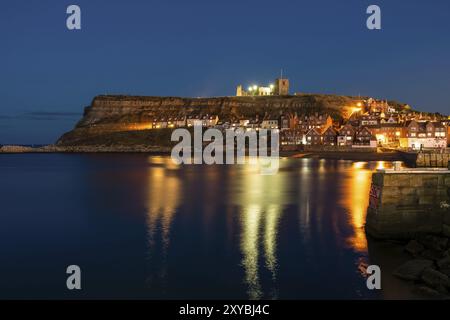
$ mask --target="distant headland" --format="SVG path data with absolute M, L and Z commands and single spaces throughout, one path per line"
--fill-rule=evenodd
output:
M 347 152 L 357 153 L 366 152 L 377 153 L 377 148 L 403 149 L 446 148 L 449 142 L 449 118 L 444 115 L 426 113 L 415 111 L 405 103 L 366 97 L 360 97 L 325 94 L 288 94 L 289 84 L 282 79 L 276 79 L 277 84 L 266 87 L 250 86 L 247 91 L 243 91 L 242 86 L 238 86 L 236 96 L 223 97 L 195 98 L 117 95 L 101 95 L 94 97 L 90 105 L 85 107 L 83 116 L 72 130 L 62 135 L 54 145 L 37 148 L 2 146 L 1 152 L 168 152 L 175 143 L 170 140 L 171 132 L 176 128 L 192 128 L 195 121 L 200 121 L 204 128 L 216 128 L 221 130 L 242 128 L 246 131 L 265 129 L 280 130 L 280 141 L 281 151 L 296 153 L 326 152 L 330 156 L 329 150 L 336 154 Z
M 65 134 L 58 140 L 57 145 L 62 146 L 105 144 L 119 143 L 126 145 L 157 142 L 159 146 L 169 145 L 171 138 L 165 139 L 163 132 L 180 127 L 192 127 L 195 121 L 201 121 L 204 127 L 231 128 L 241 127 L 250 130 L 263 128 L 270 129 L 284 129 L 280 123 L 281 117 L 292 118 L 305 115 L 330 117 L 338 121 L 343 120 L 347 114 L 350 114 L 358 102 L 358 98 L 332 95 L 303 94 L 290 96 L 250 96 L 228 97 L 198 98 L 163 97 L 129 96 L 98 96 L 94 98 L 90 106 L 85 108 L 83 117 L 72 131 Z M 401 107 L 400 103 L 395 105 Z

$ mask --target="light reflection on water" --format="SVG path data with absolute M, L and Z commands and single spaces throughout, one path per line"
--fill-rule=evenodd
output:
M 278 224 L 282 214 L 283 207 L 287 202 L 283 175 L 261 175 L 256 172 L 249 173 L 247 172 L 242 180 L 237 182 L 240 191 L 239 195 L 236 199 L 233 193 L 230 194 L 229 202 L 236 204 L 243 209 L 240 217 L 241 229 L 241 240 L 242 264 L 245 270 L 245 281 L 248 286 L 248 294 L 250 299 L 260 299 L 262 296 L 259 274 L 260 265 L 259 260 L 260 252 L 262 248 L 264 259 L 264 267 L 271 273 L 272 281 L 276 282 L 277 274 L 277 246 Z M 275 292 L 273 294 L 272 298 L 276 298 Z
M 326 160 L 315 161 L 307 159 L 302 159 L 292 166 L 292 159 L 285 162 L 288 166 L 281 165 L 280 172 L 275 175 L 260 175 L 254 165 L 245 165 L 231 168 L 225 172 L 225 177 L 219 172 L 221 168 L 214 166 L 205 167 L 201 173 L 194 167 L 188 168 L 194 172 L 184 177 L 190 179 L 206 180 L 206 187 L 203 191 L 206 195 L 206 201 L 200 205 L 203 211 L 202 224 L 209 225 L 209 221 L 224 208 L 218 208 L 220 201 L 216 198 L 226 195 L 227 234 L 233 234 L 234 224 L 232 214 L 228 209 L 234 206 L 238 207 L 239 234 L 241 261 L 248 298 L 252 299 L 271 298 L 278 298 L 277 282 L 279 265 L 277 254 L 280 222 L 283 218 L 283 212 L 288 205 L 298 205 L 298 214 L 300 239 L 309 255 L 314 255 L 312 241 L 321 241 L 331 229 L 325 227 L 329 222 L 337 240 L 342 239 L 344 245 L 363 257 L 367 257 L 367 243 L 364 226 L 372 170 L 390 165 L 383 162 L 375 163 L 340 161 L 331 165 Z M 161 240 L 161 257 L 162 275 L 167 276 L 166 258 L 169 251 L 171 224 L 177 214 L 182 215 L 190 213 L 179 209 L 184 180 L 171 172 L 181 168 L 170 163 L 167 158 L 153 158 L 148 161 L 154 165 L 148 169 L 148 182 L 151 187 L 148 199 L 148 218 L 149 246 L 152 251 L 155 244 L 154 240 L 158 229 Z M 329 208 L 342 206 L 345 215 L 344 220 L 350 229 L 343 233 L 341 217 Z M 263 285 L 268 289 L 264 292 L 260 274 L 265 268 L 270 274 L 270 281 Z M 219 195 L 214 192 L 217 184 L 227 183 L 226 193 Z M 360 260 L 359 255 L 354 264 Z M 185 200 L 190 198 L 185 194 Z
M 366 212 L 368 204 L 368 196 L 370 189 L 371 177 L 372 171 L 364 167 L 364 163 L 360 166 L 361 163 L 354 163 L 352 170 L 349 171 L 349 176 L 346 176 L 343 180 L 343 188 L 345 191 L 345 195 L 342 200 L 343 205 L 350 213 L 349 220 L 355 234 L 349 238 L 348 241 L 351 246 L 355 251 L 362 252 L 367 252 L 367 242 L 364 228 Z
M 85 297 L 176 298 L 284 299 L 335 298 L 367 298 L 398 297 L 399 284 L 392 282 L 386 285 L 390 292 L 369 292 L 358 270 L 359 262 L 369 263 L 375 258 L 391 268 L 395 265 L 378 246 L 367 242 L 364 227 L 371 175 L 376 168 L 389 167 L 390 163 L 335 161 L 307 159 L 281 159 L 279 172 L 275 175 L 260 175 L 257 167 L 248 165 L 216 166 L 177 166 L 166 156 L 120 155 L 38 155 L 27 157 L 20 155 L 0 158 L 0 173 L 3 183 L 0 187 L 3 197 L 3 215 L 8 218 L 0 223 L 0 240 L 4 243 L 15 243 L 14 247 L 0 247 L 3 262 L 0 268 L 7 281 L 0 284 L 9 288 L 1 296 L 6 297 L 57 298 L 69 295 L 61 288 L 58 270 L 75 260 L 87 270 Z M 32 276 L 35 269 L 52 271 L 33 282 Z M 34 200 L 30 202 L 20 201 L 21 197 Z M 47 259 L 35 259 L 36 254 Z M 23 222 L 28 220 L 33 228 Z
M 147 214 L 148 236 L 150 255 L 153 253 L 155 244 L 157 243 L 155 237 L 160 236 L 161 248 L 162 253 L 160 257 L 161 270 L 157 274 L 163 280 L 167 275 L 167 257 L 170 240 L 170 231 L 173 220 L 180 202 L 180 182 L 178 177 L 173 175 L 168 174 L 172 164 L 170 162 L 167 167 L 152 167 L 148 169 L 148 182 L 152 187 L 148 195 Z

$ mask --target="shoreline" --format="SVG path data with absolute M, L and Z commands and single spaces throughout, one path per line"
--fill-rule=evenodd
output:
M 130 146 L 63 146 L 49 145 L 41 147 L 31 147 L 6 145 L 0 148 L 0 154 L 10 154 L 49 153 L 109 153 L 113 154 L 130 153 L 143 153 L 163 155 L 171 155 L 171 147 L 143 146 L 144 145 Z M 280 157 L 289 158 L 340 160 L 369 161 L 404 161 L 400 152 L 383 152 L 369 151 L 365 152 L 355 151 L 319 151 L 279 151 Z
M 143 145 L 129 146 L 108 146 L 104 145 L 82 146 L 65 146 L 49 145 L 41 147 L 34 147 L 20 146 L 6 145 L 0 148 L 0 154 L 15 154 L 38 153 L 165 153 L 170 154 L 172 148 L 168 147 L 144 146 Z
M 305 151 L 303 152 L 280 152 L 280 155 L 288 157 L 296 158 L 315 159 L 338 160 L 370 161 L 404 161 L 401 155 L 397 152 L 366 152 L 344 151 Z

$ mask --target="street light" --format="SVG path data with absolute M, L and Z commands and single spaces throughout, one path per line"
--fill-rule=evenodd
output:
M 351 117 L 355 112 L 359 112 L 363 109 L 359 108 L 353 107 L 351 108 L 350 109 L 350 113 L 348 117 L 348 118 L 352 118 Z

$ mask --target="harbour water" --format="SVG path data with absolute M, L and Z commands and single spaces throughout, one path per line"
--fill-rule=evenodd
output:
M 166 156 L 151 156 L 139 154 L 11 154 L 0 156 L 0 299 L 25 298 L 94 298 L 197 299 L 378 299 L 411 298 L 408 285 L 391 277 L 392 269 L 405 259 L 400 247 L 368 241 L 364 229 L 371 174 L 378 167 L 390 167 L 390 163 L 281 158 L 278 175 L 259 175 L 257 168 L 249 165 L 201 165 L 177 166 Z M 382 290 L 373 292 L 367 288 L 362 266 L 378 263 L 383 271 Z M 79 265 L 82 271 L 82 291 L 69 291 L 66 287 L 66 268 L 70 265 Z

